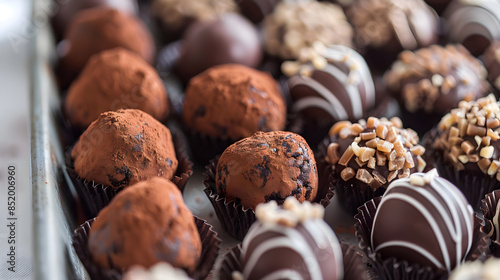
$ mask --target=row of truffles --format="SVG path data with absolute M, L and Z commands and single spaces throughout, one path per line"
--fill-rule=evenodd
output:
M 424 170 L 426 163 L 422 157 L 426 149 L 418 144 L 419 139 L 415 132 L 410 129 L 403 129 L 400 118 L 394 118 L 390 120 L 371 117 L 366 121 L 362 121 L 353 124 L 348 121 L 337 122 L 329 131 L 330 139 L 325 160 L 331 166 L 334 173 L 344 181 L 348 181 L 354 178 L 358 184 L 370 187 L 374 190 L 386 186 L 394 179 L 408 177 L 411 173 Z

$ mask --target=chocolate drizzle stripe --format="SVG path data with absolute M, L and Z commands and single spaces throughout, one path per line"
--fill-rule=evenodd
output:
M 349 98 L 351 105 L 353 114 L 355 118 L 361 118 L 363 115 L 363 111 L 359 88 L 351 83 L 349 83 L 349 76 L 338 68 L 331 64 L 329 64 L 324 68 L 322 70 L 330 75 L 343 85 Z
M 467 5 L 458 9 L 449 17 L 448 22 L 449 33 L 454 40 L 462 41 L 472 34 L 480 34 L 491 39 L 493 38 L 500 39 L 500 5 L 495 1 L 480 1 L 476 4 L 468 0 L 466 3 L 461 5 Z M 477 25 L 481 28 L 467 28 L 472 25 Z M 483 34 L 481 29 L 485 29 L 490 34 Z
M 294 103 L 292 107 L 292 111 L 297 112 L 299 112 L 307 108 L 312 107 L 319 108 L 325 111 L 326 112 L 335 119 L 337 119 L 344 120 L 338 116 L 338 110 L 337 110 L 325 101 L 323 98 L 319 97 L 304 97 L 306 98 L 302 98 Z

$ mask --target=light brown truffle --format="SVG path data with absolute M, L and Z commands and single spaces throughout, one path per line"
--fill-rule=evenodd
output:
M 199 262 L 202 246 L 200 236 L 191 213 L 184 203 L 181 193 L 175 184 L 163 178 L 155 178 L 136 184 L 119 193 L 98 215 L 90 230 L 88 244 L 93 260 L 100 266 L 106 268 L 115 268 L 124 271 L 134 265 L 140 265 L 146 267 L 150 267 L 159 262 L 167 262 L 176 267 L 182 268 L 189 272 L 193 272 Z
M 228 147 L 221 156 L 217 164 L 216 179 L 217 192 L 228 201 L 239 200 L 245 208 L 255 209 L 258 204 L 274 200 L 281 204 L 290 196 L 296 197 L 300 202 L 307 201 L 312 201 L 316 198 L 318 185 L 316 162 L 312 151 L 306 142 L 301 136 L 294 133 L 281 131 L 275 131 L 267 133 L 258 132 L 252 136 L 241 140 Z
M 74 165 L 75 173 L 82 178 L 106 186 L 111 186 L 115 188 L 124 187 L 155 177 L 163 177 L 170 180 L 175 173 L 179 162 L 176 157 L 171 134 L 168 128 L 146 113 L 135 109 L 121 109 L 114 112 L 106 112 L 100 115 L 98 119 L 92 123 L 80 137 L 73 149 L 71 155 Z
M 64 106 L 66 116 L 73 125 L 85 128 L 103 112 L 129 108 L 139 109 L 151 115 L 160 121 L 166 118 L 169 108 L 167 94 L 163 84 L 155 69 L 142 59 L 139 55 L 122 48 L 117 48 L 94 55 L 86 66 L 84 70 L 70 88 Z
M 184 103 L 183 120 L 186 126 L 195 131 L 211 137 L 237 140 L 249 136 L 258 131 L 271 131 L 283 129 L 285 125 L 286 109 L 284 101 L 276 81 L 269 75 L 242 65 L 229 64 L 212 67 L 192 78 L 186 90 Z

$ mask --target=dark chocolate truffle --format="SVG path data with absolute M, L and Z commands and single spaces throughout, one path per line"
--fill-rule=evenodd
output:
M 491 44 L 487 49 L 484 54 L 483 61 L 488 73 L 488 79 L 491 84 L 500 94 L 500 41 L 496 41 L 491 43 Z
M 415 127 L 419 133 L 424 133 L 437 123 L 442 116 L 457 106 L 461 100 L 469 101 L 484 96 L 487 92 L 489 86 L 486 80 L 486 71 L 481 62 L 470 55 L 466 49 L 459 45 L 449 45 L 445 47 L 434 45 L 430 47 L 421 49 L 415 52 L 407 51 L 400 53 L 399 60 L 394 63 L 390 71 L 386 72 L 385 79 L 388 88 L 397 98 L 405 111 L 404 120 L 411 128 L 415 125 L 409 122 L 411 115 L 417 115 L 416 122 L 420 122 L 419 127 Z M 428 119 L 422 124 L 422 116 Z
M 258 204 L 274 200 L 281 204 L 290 196 L 294 196 L 300 201 L 312 201 L 316 198 L 318 183 L 316 163 L 313 152 L 302 137 L 294 133 L 281 131 L 275 131 L 266 133 L 258 132 L 252 136 L 241 140 L 228 147 L 222 154 L 217 164 L 216 179 L 217 192 L 228 201 L 237 200 L 246 208 L 254 209 Z
M 197 265 L 200 258 L 202 245 L 200 237 L 192 214 L 184 203 L 181 193 L 175 184 L 163 178 L 153 178 L 146 181 L 140 182 L 124 190 L 115 196 L 108 206 L 101 210 L 92 226 L 89 235 L 88 246 L 94 262 L 104 268 L 114 268 L 124 271 L 134 265 L 149 267 L 159 262 L 167 262 L 176 267 L 184 269 L 188 272 L 193 272 Z
M 456 0 L 450 4 L 444 13 L 445 23 L 444 31 L 450 43 L 460 43 L 466 47 L 473 55 L 477 56 L 483 53 L 493 40 L 500 40 L 500 1 L 493 0 L 477 0 L 473 1 L 467 0 Z
M 339 45 L 331 45 L 327 47 L 316 44 L 315 49 L 310 49 L 306 58 L 301 61 L 293 62 L 285 62 L 282 66 L 282 71 L 290 77 L 287 82 L 293 102 L 291 111 L 302 115 L 309 121 L 326 123 L 329 127 L 339 120 L 357 121 L 365 116 L 367 111 L 371 110 L 375 103 L 375 87 L 368 67 L 362 56 L 350 48 Z
M 71 152 L 71 159 L 73 160 L 75 173 L 80 177 L 89 181 L 93 180 L 96 184 L 101 184 L 115 188 L 124 187 L 155 177 L 163 177 L 170 180 L 176 172 L 178 163 L 169 129 L 148 114 L 136 109 L 121 109 L 117 111 L 102 113 L 97 120 L 93 122 L 81 136 Z
M 105 50 L 121 47 L 130 50 L 139 54 L 149 63 L 153 63 L 155 55 L 155 46 L 151 35 L 144 24 L 136 17 L 131 15 L 125 14 L 113 9 L 105 8 L 95 8 L 83 11 L 77 15 L 68 28 L 65 37 L 65 48 L 62 55 L 60 65 L 61 71 L 65 72 L 65 75 L 73 75 L 73 79 L 84 67 L 91 56 Z
M 130 15 L 136 14 L 137 10 L 137 0 L 67 0 L 65 1 L 52 1 L 55 3 L 52 5 L 57 5 L 57 11 L 52 19 L 52 23 L 56 36 L 59 38 L 63 36 L 67 28 L 78 13 L 84 10 L 92 8 L 101 7 L 106 7 L 113 8 L 122 12 L 132 14 Z M 58 2 L 64 2 L 60 4 Z
M 64 109 L 66 116 L 73 125 L 84 128 L 99 117 L 101 113 L 114 110 L 132 108 L 141 110 L 151 115 L 160 121 L 165 119 L 169 111 L 169 105 L 166 90 L 160 78 L 153 67 L 146 62 L 138 55 L 130 51 L 121 48 L 117 48 L 94 55 L 84 69 L 77 80 L 72 84 L 66 97 Z
M 263 22 L 265 49 L 270 54 L 285 59 L 295 59 L 299 58 L 301 51 L 311 47 L 314 43 L 318 41 L 326 45 L 335 44 L 351 46 L 353 37 L 353 30 L 351 26 L 348 22 L 342 9 L 338 6 L 332 3 L 312 1 L 301 1 L 297 2 L 283 2 L 277 5 L 275 11 L 266 17 Z
M 245 65 L 251 67 L 257 67 L 261 61 L 262 55 L 261 41 L 257 30 L 252 23 L 238 14 L 228 13 L 214 20 L 200 21 L 193 24 L 186 32 L 183 41 L 179 57 L 174 68 L 175 74 L 185 81 L 213 66 L 231 63 Z
M 284 129 L 285 124 L 286 106 L 277 83 L 270 75 L 242 65 L 232 64 L 226 64 L 213 67 L 192 78 L 186 90 L 183 111 L 183 122 L 190 129 L 213 138 L 231 139 L 236 140 L 249 136 L 258 131 L 271 131 Z
M 308 202 L 300 203 L 293 197 L 288 197 L 281 209 L 274 201 L 257 206 L 256 213 L 258 221 L 254 223 L 243 241 L 241 258 L 243 279 L 250 280 L 271 279 L 342 279 L 344 271 L 341 246 L 334 232 L 323 220 L 324 208 L 318 204 L 312 204 Z
M 442 178 L 438 177 L 436 169 L 425 174 L 419 173 L 412 175 L 408 178 L 397 180 L 390 184 L 377 208 L 373 223 L 371 234 L 372 249 L 384 258 L 392 257 L 412 263 L 432 267 L 436 269 L 449 271 L 460 265 L 464 261 L 465 257 L 471 249 L 474 225 L 474 211 L 463 195 L 453 184 Z

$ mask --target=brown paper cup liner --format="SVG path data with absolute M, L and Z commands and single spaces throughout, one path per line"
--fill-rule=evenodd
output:
M 72 160 L 71 159 L 71 148 L 66 154 L 66 169 L 68 177 L 64 181 L 68 184 L 72 184 L 69 188 L 76 190 L 78 196 L 82 202 L 85 214 L 87 218 L 96 217 L 100 210 L 107 206 L 114 196 L 124 189 L 123 187 L 115 188 L 101 184 L 97 184 L 93 181 L 88 181 L 80 177 L 75 173 Z M 175 151 L 178 162 L 178 166 L 173 178 L 171 180 L 179 189 L 182 193 L 188 180 L 193 173 L 193 163 L 189 160 L 184 143 L 179 131 L 172 129 L 171 132 Z
M 193 155 L 193 159 L 199 164 L 203 166 L 209 163 L 209 161 L 218 155 L 222 154 L 226 148 L 237 141 L 237 140 L 217 138 L 213 138 L 197 132 L 187 129 L 185 130 L 191 150 Z
M 73 246 L 79 258 L 89 274 L 91 279 L 116 280 L 122 278 L 122 272 L 115 268 L 111 268 L 111 269 L 99 267 L 96 263 L 93 262 L 88 246 L 88 236 L 92 225 L 96 218 L 87 221 L 74 231 L 73 236 Z M 200 260 L 198 266 L 194 272 L 190 277 L 197 279 L 205 279 L 213 267 L 218 254 L 221 241 L 218 237 L 212 226 L 205 221 L 194 216 L 196 225 L 199 232 L 202 243 L 202 250 Z
M 500 190 L 496 190 L 491 193 L 488 193 L 482 201 L 481 209 L 483 213 L 485 224 L 481 229 L 486 235 L 491 229 L 491 224 L 492 220 L 496 213 L 497 206 L 499 201 L 498 198 L 500 198 Z M 500 244 L 495 240 L 490 238 L 490 243 L 489 247 L 491 255 L 495 257 L 500 258 Z
M 216 171 L 218 160 L 218 156 L 206 166 L 206 171 L 204 172 L 205 178 L 202 182 L 206 185 L 204 191 L 212 204 L 217 215 L 224 229 L 233 237 L 241 241 L 248 231 L 250 227 L 256 220 L 255 213 L 252 209 L 246 209 L 238 202 L 234 200 L 229 202 L 217 193 L 216 184 Z M 326 208 L 333 196 L 333 190 L 328 188 L 328 185 L 324 186 L 318 186 L 318 191 L 316 199 L 313 202 L 319 203 Z
M 358 245 L 365 253 L 368 257 L 369 262 L 381 279 L 400 279 L 407 280 L 430 279 L 447 279 L 448 272 L 444 270 L 436 270 L 429 266 L 424 266 L 393 258 L 388 258 L 384 259 L 378 254 L 374 254 L 371 249 L 370 236 L 374 218 L 377 208 L 381 201 L 381 197 L 376 197 L 358 208 L 358 214 L 354 217 L 357 221 L 355 225 L 356 231 L 356 235 L 358 238 Z M 481 223 L 481 219 L 474 215 L 474 230 L 472 248 L 464 260 L 471 261 L 480 258 L 486 249 L 486 235 L 480 231 Z
M 361 255 L 357 252 L 354 246 L 349 246 L 341 242 L 342 253 L 343 257 L 344 278 L 343 279 L 347 280 L 351 279 L 362 280 L 367 280 L 368 276 L 363 264 Z M 231 273 L 235 272 L 242 272 L 242 266 L 240 258 L 242 248 L 240 243 L 239 245 L 233 247 L 227 252 L 223 255 L 221 264 L 218 271 L 218 275 L 220 280 L 233 280 Z

